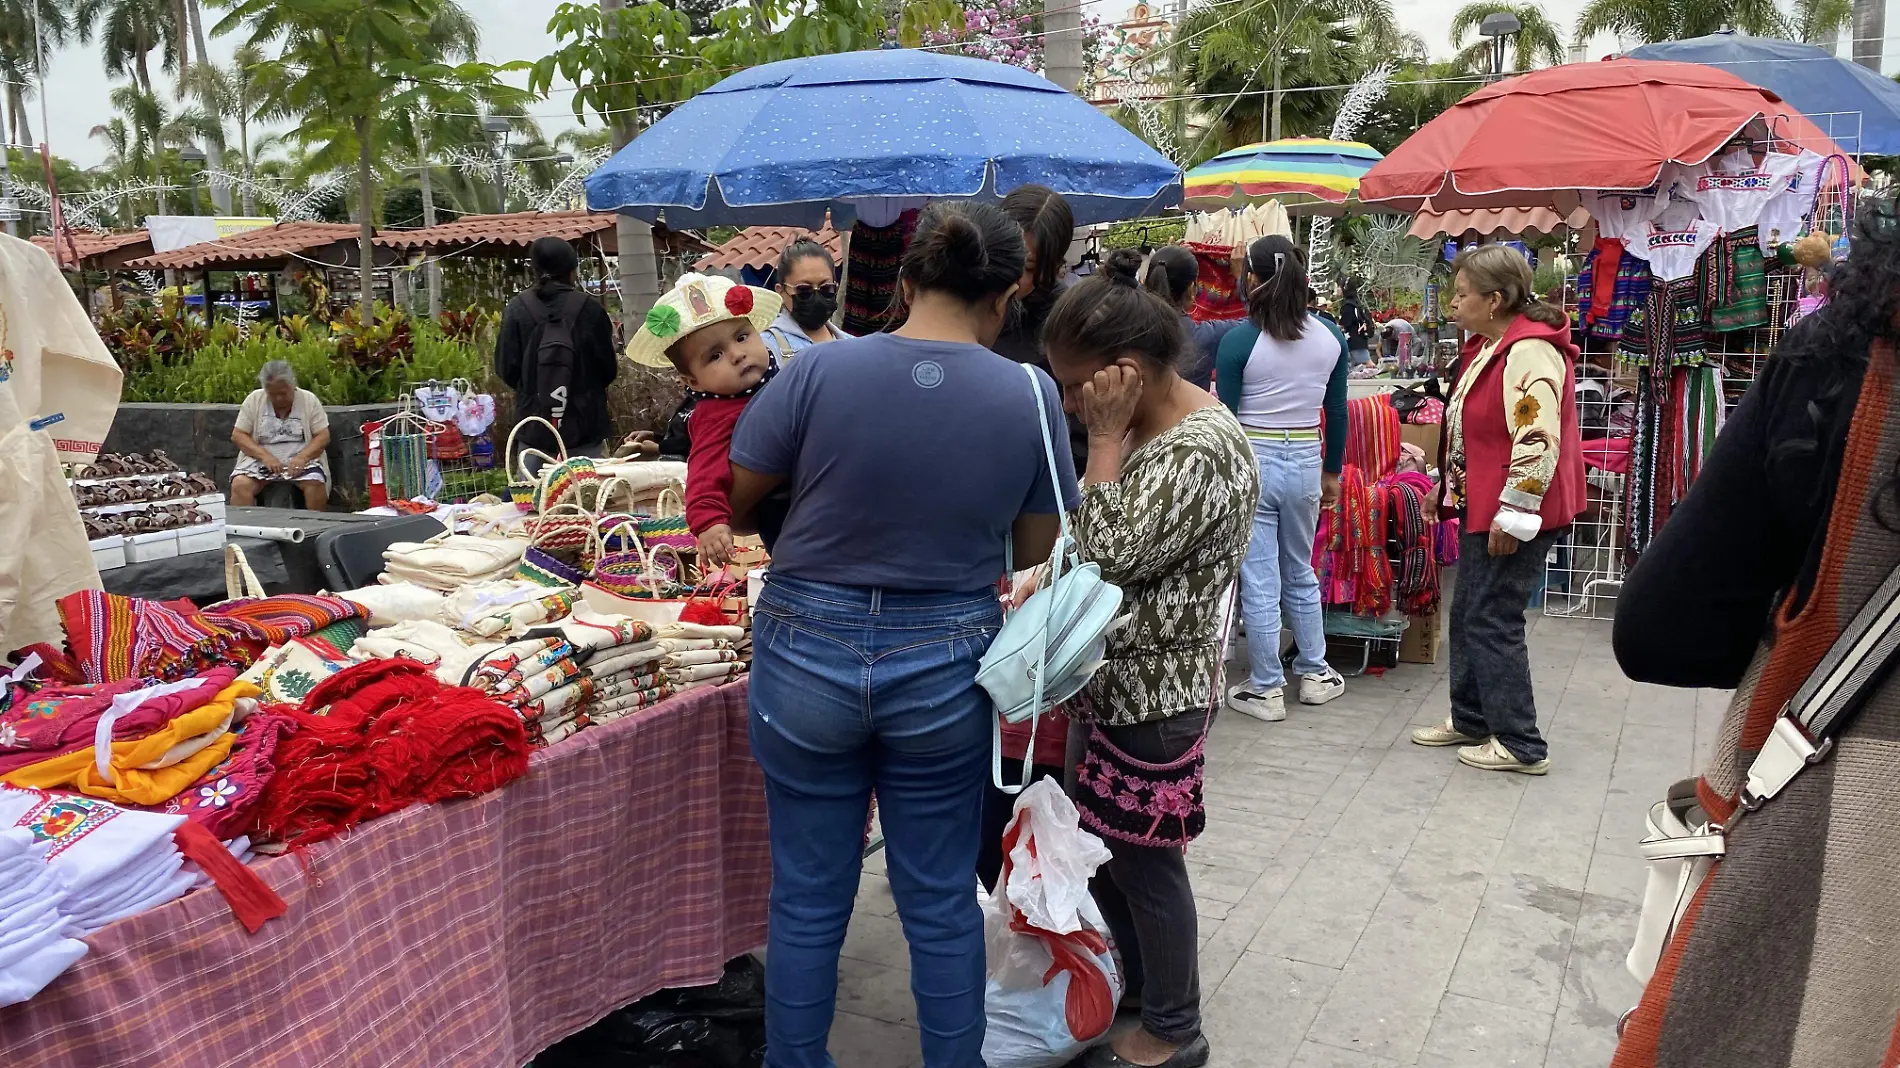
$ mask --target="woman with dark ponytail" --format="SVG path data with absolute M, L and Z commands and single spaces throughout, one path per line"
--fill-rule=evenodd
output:
M 1002 623 L 997 589 L 1011 543 L 1018 559 L 1048 558 L 1061 516 L 1079 501 L 1053 382 L 989 351 L 1024 272 L 1022 229 L 993 205 L 950 202 L 926 209 L 898 272 L 908 319 L 894 332 L 827 342 L 821 355 L 795 358 L 748 405 L 733 435 L 731 509 L 737 527 L 751 519 L 764 494 L 783 482 L 791 487 L 789 512 L 774 546 L 770 579 L 755 606 L 749 745 L 764 775 L 773 869 L 766 970 L 766 1063 L 771 1068 L 826 1068 L 842 946 L 854 904 L 869 802 L 876 790 L 899 917 L 912 950 L 911 981 L 926 1068 L 972 1068 L 982 1063 L 985 972 L 983 918 L 972 889 L 984 784 L 989 780 L 995 705 L 975 680 L 978 663 Z M 1057 473 L 1045 459 L 1044 435 L 1054 434 Z
M 1136 286 L 1140 254 L 1122 249 L 1109 254 L 1097 275 L 1067 290 L 1053 307 L 1044 330 L 1045 349 L 1069 410 L 1088 428 L 1089 456 L 1074 529 L 1081 553 L 1122 589 L 1130 623 L 1109 635 L 1105 664 L 1070 705 L 1072 792 L 1084 826 L 1104 839 L 1112 855 L 1091 883 L 1094 896 L 1122 952 L 1129 1002 L 1139 1002 L 1143 1025 L 1092 1051 L 1081 1063 L 1089 1068 L 1127 1068 L 1138 1065 L 1190 1068 L 1208 1063 L 1210 1049 L 1201 1029 L 1196 910 L 1182 851 L 1203 823 L 1198 792 L 1207 726 L 1220 691 L 1223 637 L 1259 491 L 1246 439 L 1233 417 L 1206 393 L 1183 381 L 1178 371 L 1190 348 L 1174 302 Z M 1110 768 L 1136 769 L 1152 791 L 1131 811 L 1117 801 L 1127 793 L 1096 788 Z M 1161 803 L 1164 784 L 1192 795 L 1195 811 L 1185 816 Z
M 1171 245 L 1157 249 L 1149 259 L 1145 283 L 1146 287 L 1178 310 L 1193 347 L 1192 357 L 1181 373 L 1185 380 L 1201 389 L 1210 389 L 1220 342 L 1232 331 L 1245 323 L 1246 319 L 1220 320 L 1203 322 L 1195 320 L 1188 314 L 1198 279 L 1199 267 L 1194 255 L 1183 246 Z
M 1294 629 L 1300 702 L 1313 706 L 1329 702 L 1345 691 L 1344 679 L 1326 663 L 1319 583 L 1311 561 L 1320 507 L 1336 504 L 1347 433 L 1346 392 L 1347 342 L 1339 327 L 1310 312 L 1304 253 L 1281 235 L 1257 238 L 1246 250 L 1243 282 L 1251 323 L 1227 336 L 1218 354 L 1216 384 L 1221 401 L 1235 412 L 1252 446 L 1258 469 L 1259 501 L 1241 583 L 1241 614 L 1247 625 L 1250 678 L 1230 692 L 1227 704 L 1237 712 L 1268 722 L 1285 720 L 1285 677 L 1280 655 L 1282 606 Z

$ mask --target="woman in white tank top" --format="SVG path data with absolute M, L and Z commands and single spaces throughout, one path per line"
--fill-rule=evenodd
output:
M 1270 722 L 1285 719 L 1285 672 L 1279 657 L 1282 605 L 1294 631 L 1302 704 L 1322 705 L 1343 693 L 1345 682 L 1326 662 L 1319 584 L 1311 562 L 1320 507 L 1336 503 L 1347 432 L 1346 396 L 1347 342 L 1336 326 L 1308 312 L 1305 255 L 1285 237 L 1258 238 L 1247 250 L 1245 284 L 1251 322 L 1224 338 L 1217 359 L 1215 387 L 1220 399 L 1236 414 L 1250 440 L 1259 465 L 1260 494 L 1250 546 L 1241 570 L 1241 615 L 1246 624 L 1251 665 L 1250 679 L 1229 692 L 1228 705 L 1238 712 Z

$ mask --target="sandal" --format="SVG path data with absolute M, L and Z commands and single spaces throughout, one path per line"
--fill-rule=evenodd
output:
M 162 450 L 154 449 L 149 454 L 149 462 L 153 464 L 158 471 L 169 473 L 182 473 L 182 469 Z

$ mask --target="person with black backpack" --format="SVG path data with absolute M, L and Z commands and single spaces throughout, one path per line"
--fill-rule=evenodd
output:
M 496 372 L 515 393 L 515 421 L 536 415 L 556 426 L 570 454 L 604 455 L 610 428 L 606 391 L 619 371 L 611 318 L 600 301 L 576 288 L 578 256 L 571 243 L 556 237 L 541 237 L 531 244 L 531 255 L 539 280 L 536 286 L 517 295 L 505 309 L 497 342 Z M 531 424 L 514 437 L 518 448 L 531 447 L 552 453 L 555 443 L 545 429 Z

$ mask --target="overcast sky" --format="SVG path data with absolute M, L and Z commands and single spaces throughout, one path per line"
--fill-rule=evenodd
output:
M 106 154 L 104 143 L 88 136 L 90 130 L 113 115 L 107 97 L 114 84 L 106 79 L 96 45 L 63 49 L 50 60 L 47 107 L 53 151 L 86 167 L 100 163 Z M 554 3 L 543 0 L 461 0 L 482 24 L 484 59 L 496 63 L 536 59 L 553 49 L 554 42 L 544 29 Z M 1424 37 L 1436 56 L 1448 56 L 1453 50 L 1444 30 L 1463 0 L 1394 0 L 1400 24 Z M 531 107 L 549 136 L 573 124 L 569 93 L 558 92 Z M 1584 0 L 1546 0 L 1546 9 L 1559 26 L 1572 25 Z M 1132 0 L 1085 0 L 1090 11 L 1113 23 L 1132 6 Z M 211 50 L 220 61 L 227 61 L 238 39 L 236 34 L 211 40 Z M 1611 38 L 1592 42 L 1591 59 L 1615 50 L 1618 44 Z M 32 111 L 35 140 L 47 138 L 36 101 Z

